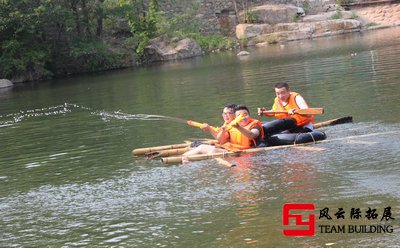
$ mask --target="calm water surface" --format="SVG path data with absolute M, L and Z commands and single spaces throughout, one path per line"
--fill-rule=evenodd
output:
M 131 70 L 101 73 L 21 86 L 0 90 L 0 247 L 7 247 L 310 247 L 399 247 L 400 241 L 400 104 L 400 28 L 290 43 L 251 50 L 251 56 L 238 57 L 233 53 L 218 54 L 190 60 Z M 221 124 L 220 109 L 227 102 L 245 103 L 254 114 L 259 106 L 270 107 L 273 101 L 273 85 L 279 81 L 288 81 L 294 91 L 301 92 L 311 106 L 325 108 L 325 114 L 315 119 L 319 121 L 350 115 L 354 117 L 354 123 L 322 128 L 328 134 L 328 141 L 312 145 L 316 150 L 281 149 L 230 159 L 239 166 L 227 168 L 212 160 L 193 162 L 187 166 L 175 165 L 166 166 L 156 160 L 148 161 L 130 154 L 133 148 L 179 143 L 190 138 L 208 137 L 198 129 L 155 116 L 146 119 L 144 115 L 160 115 L 208 122 L 215 125 Z M 316 204 L 317 234 L 311 237 L 285 237 L 282 233 L 282 205 L 291 202 Z M 322 233 L 319 224 L 338 225 L 390 225 L 394 227 L 393 233 L 356 234 L 352 233 Z M 328 207 L 333 220 L 318 219 L 321 209 Z M 384 209 L 390 205 L 393 221 L 381 220 Z M 363 216 L 359 219 L 350 219 L 351 208 L 360 208 Z M 377 209 L 378 217 L 369 221 L 365 216 L 368 208 Z M 335 218 L 339 207 L 346 211 L 344 220 Z

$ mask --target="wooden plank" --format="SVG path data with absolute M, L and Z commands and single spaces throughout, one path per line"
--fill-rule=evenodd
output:
M 316 115 L 325 113 L 323 108 L 309 108 L 307 109 L 299 109 L 295 110 L 294 114 L 307 115 Z M 267 110 L 262 112 L 262 115 L 275 114 L 280 114 L 284 113 L 286 114 L 290 112 L 287 110 Z

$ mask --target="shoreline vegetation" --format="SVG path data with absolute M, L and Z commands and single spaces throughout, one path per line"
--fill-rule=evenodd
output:
M 244 1 L 234 1 L 242 4 L 242 17 L 236 12 L 238 24 L 234 33 L 222 30 L 218 33 L 203 32 L 201 21 L 197 21 L 198 6 L 170 13 L 162 11 L 157 0 L 62 0 L 52 1 L 0 0 L 0 79 L 6 78 L 15 83 L 58 78 L 76 74 L 125 68 L 139 66 L 157 61 L 186 58 L 226 50 L 240 50 L 247 46 L 255 45 L 254 40 L 260 40 L 268 44 L 288 41 L 291 34 L 279 32 L 265 34 L 267 29 L 276 29 L 279 24 L 281 29 L 293 29 L 295 23 L 299 29 L 304 29 L 304 25 L 308 25 L 314 30 L 318 24 L 307 24 L 301 21 L 310 10 L 303 1 L 303 8 L 295 8 L 295 14 L 290 16 L 290 26 L 282 26 L 282 20 L 273 26 L 269 24 L 261 24 L 256 20 L 259 13 L 243 5 Z M 326 21 L 342 18 L 343 14 L 340 4 L 349 4 L 343 0 L 334 5 L 334 13 Z M 363 29 L 370 29 L 383 26 L 372 22 L 363 21 Z M 157 57 L 156 50 L 168 50 L 166 59 Z M 359 19 L 355 11 L 347 19 Z M 255 24 L 261 30 L 252 37 Z M 311 38 L 301 33 L 300 38 Z M 178 54 L 172 56 L 170 50 Z M 242 30 L 237 30 L 241 24 Z M 339 34 L 334 32 L 328 35 Z

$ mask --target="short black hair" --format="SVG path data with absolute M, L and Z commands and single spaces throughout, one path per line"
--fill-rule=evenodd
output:
M 233 103 L 229 103 L 231 104 L 227 104 L 223 107 L 226 108 L 231 108 L 233 111 L 235 109 L 237 105 Z
M 278 82 L 280 83 L 276 83 L 274 87 L 279 89 L 282 88 L 286 88 L 288 91 L 290 89 L 288 84 L 285 82 Z
M 248 108 L 244 105 L 239 104 L 238 106 L 237 104 L 234 110 L 235 112 L 239 110 L 246 110 L 250 115 L 250 112 Z

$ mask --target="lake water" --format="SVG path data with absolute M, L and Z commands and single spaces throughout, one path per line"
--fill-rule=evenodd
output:
M 400 107 L 400 28 L 380 30 L 250 49 L 250 56 L 237 57 L 235 53 L 224 53 L 143 68 L 93 74 L 18 86 L 0 91 L 0 247 L 17 247 L 399 247 L 400 241 Z M 220 114 L 222 105 L 232 102 L 246 104 L 254 115 L 259 106 L 271 107 L 274 96 L 273 84 L 280 81 L 287 81 L 293 90 L 301 93 L 312 107 L 324 107 L 326 114 L 316 117 L 316 122 L 352 115 L 355 123 L 321 128 L 328 136 L 327 141 L 311 145 L 314 150 L 284 149 L 269 151 L 228 159 L 238 166 L 229 168 L 210 160 L 181 165 L 164 165 L 158 160 L 148 160 L 130 155 L 133 148 L 180 143 L 187 139 L 210 138 L 199 129 L 157 115 L 187 119 L 219 125 L 222 121 Z M 282 225 L 282 206 L 286 203 L 314 203 L 315 209 L 301 214 L 315 214 L 315 236 L 289 237 L 281 232 L 289 227 Z M 348 226 L 393 226 L 393 232 L 367 233 L 351 233 Z M 345 226 L 345 232 L 330 233 L 321 226 Z M 332 219 L 319 218 L 322 210 L 327 208 Z M 350 212 L 359 208 L 362 214 L 358 219 Z M 382 218 L 389 206 L 392 219 Z M 338 218 L 339 208 L 345 211 L 344 218 Z M 368 214 L 377 213 L 377 218 L 367 218 Z

